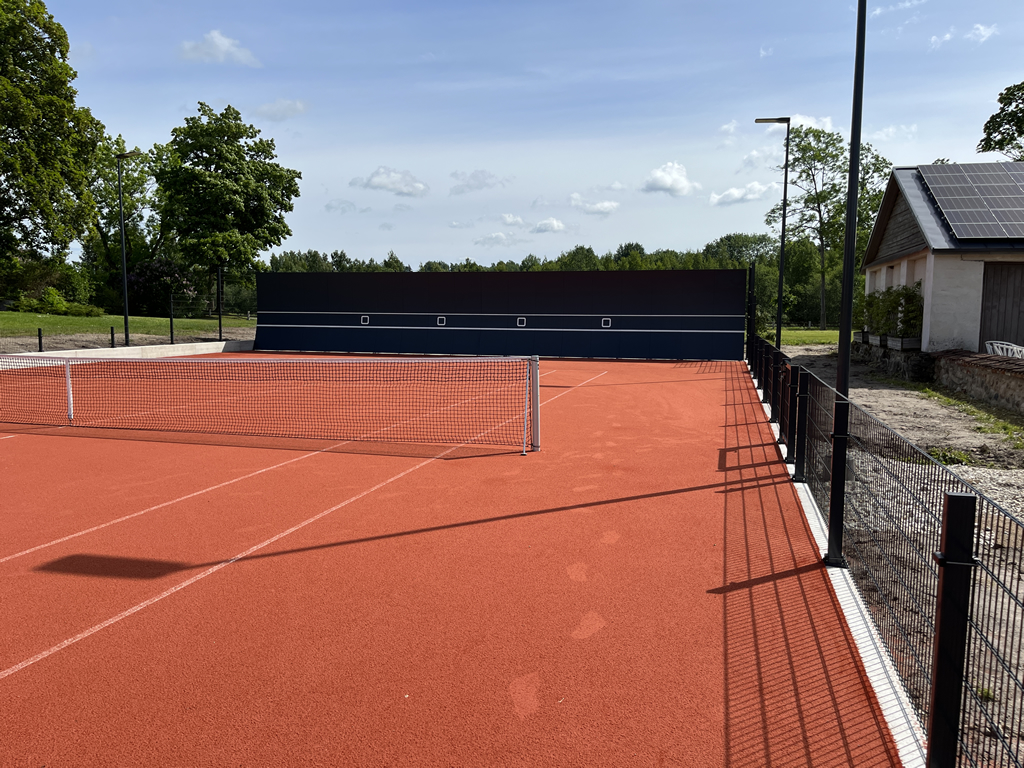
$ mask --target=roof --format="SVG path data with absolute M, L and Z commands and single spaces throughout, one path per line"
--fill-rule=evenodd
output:
M 950 219 L 956 222 L 957 229 L 964 235 L 965 229 L 961 221 L 980 218 L 974 211 L 963 211 L 964 205 L 961 201 L 968 193 L 964 192 L 962 197 L 953 197 L 946 193 L 963 187 L 944 188 L 936 179 L 946 175 L 948 181 L 962 181 L 949 178 L 950 172 L 960 169 L 973 178 L 982 178 L 1004 168 L 1011 171 L 1014 181 L 1024 175 L 1024 163 L 977 163 L 952 166 L 936 165 L 899 167 L 893 169 L 868 242 L 863 267 L 882 260 L 887 261 L 909 254 L 891 254 L 880 260 L 878 252 L 890 215 L 901 196 L 908 204 L 925 240 L 932 251 L 951 251 L 975 253 L 998 251 L 1024 251 L 1024 238 L 1003 230 L 1001 236 L 992 234 L 996 229 L 989 228 L 984 237 L 957 237 Z M 1003 206 L 1017 205 L 1013 200 L 1005 201 L 1010 195 L 1005 195 L 997 199 L 982 199 L 992 207 L 999 206 L 987 218 L 1003 217 Z M 978 193 L 973 191 L 971 205 L 980 207 L 977 201 Z M 937 189 L 932 191 L 925 179 L 927 174 Z M 1020 200 L 1024 202 L 1024 188 L 1018 187 Z

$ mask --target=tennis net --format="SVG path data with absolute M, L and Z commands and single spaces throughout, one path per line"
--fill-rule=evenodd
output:
M 73 358 L 0 355 L 0 422 L 45 425 L 384 442 L 512 445 L 539 450 L 538 358 L 372 358 L 368 359 L 206 358 Z

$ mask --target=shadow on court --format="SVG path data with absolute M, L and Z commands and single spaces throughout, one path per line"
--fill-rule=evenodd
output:
M 758 478 L 755 482 L 739 479 L 712 484 L 595 501 L 420 528 L 278 551 L 251 555 L 239 558 L 237 562 L 252 561 L 414 536 L 558 513 L 562 513 L 710 490 L 725 494 L 750 491 L 755 488 L 789 483 L 788 475 L 776 475 Z M 77 576 L 138 580 L 159 579 L 174 573 L 200 569 L 222 564 L 230 559 L 200 563 L 195 563 L 80 553 L 62 557 L 34 567 L 34 571 Z M 731 589 L 728 584 L 711 592 Z

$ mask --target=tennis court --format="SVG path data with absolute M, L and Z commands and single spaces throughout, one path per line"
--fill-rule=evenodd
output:
M 747 371 L 742 362 L 630 362 L 541 360 L 538 397 L 543 450 L 522 455 L 521 445 L 331 440 L 0 423 L 0 453 L 5 529 L 0 557 L 4 633 L 0 637 L 0 765 L 351 765 L 562 766 L 899 765 L 897 754 Z M 256 390 L 232 395 L 225 407 L 260 407 Z

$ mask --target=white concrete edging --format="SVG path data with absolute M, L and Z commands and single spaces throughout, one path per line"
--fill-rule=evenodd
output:
M 243 352 L 252 350 L 254 342 L 250 340 L 228 340 L 230 341 L 204 342 L 168 345 L 153 345 L 130 347 L 79 349 L 57 351 L 29 352 L 17 353 L 18 356 L 31 357 L 92 358 L 128 358 L 145 359 L 210 354 L 225 352 Z

